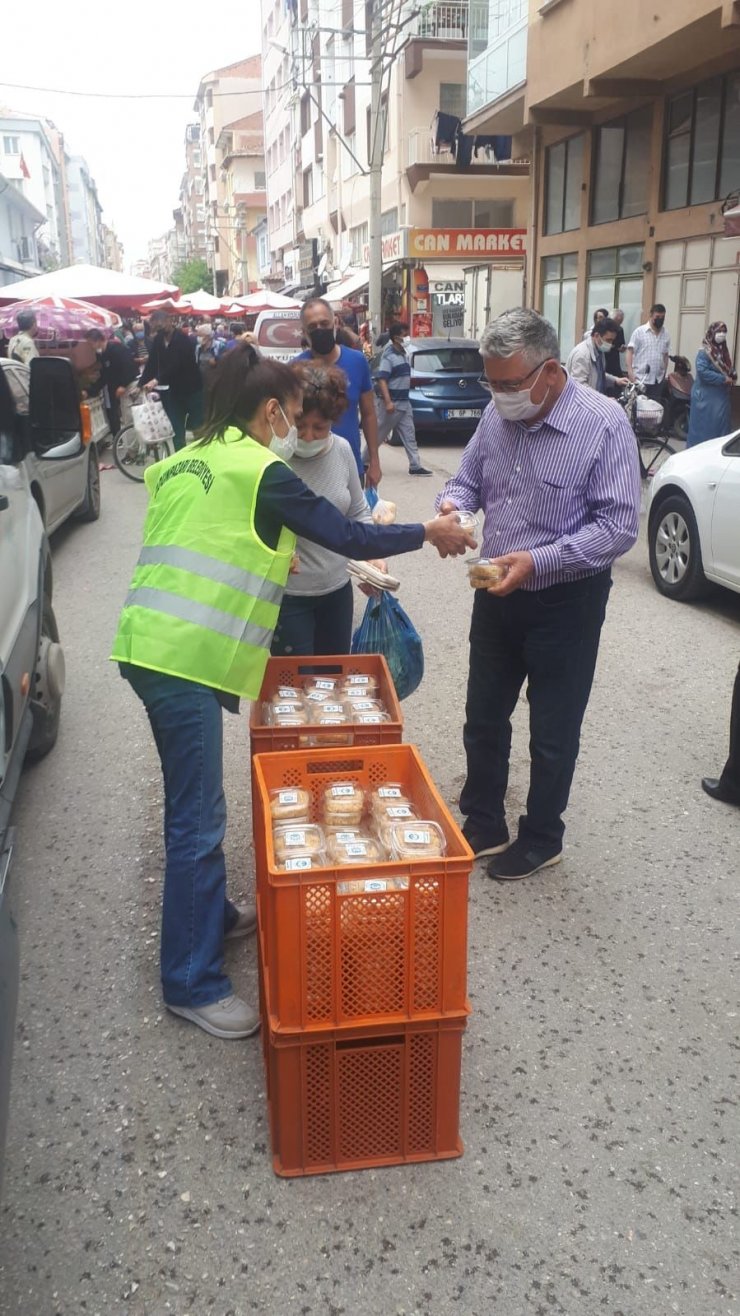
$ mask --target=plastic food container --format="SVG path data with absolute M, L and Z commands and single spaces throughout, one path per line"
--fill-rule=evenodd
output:
M 469 582 L 473 589 L 486 588 L 499 583 L 505 578 L 506 570 L 499 564 L 488 558 L 480 558 L 470 559 L 467 563 Z
M 295 787 L 270 791 L 270 803 L 271 817 L 275 823 L 300 821 L 308 823 L 310 811 L 311 797 L 307 790 Z
M 471 512 L 462 510 L 457 513 L 458 520 L 463 529 L 475 536 L 479 533 L 480 526 L 479 516 Z
M 276 825 L 273 834 L 273 841 L 276 857 L 281 861 L 293 855 L 316 855 L 325 850 L 325 838 L 322 828 L 314 824 L 289 824 Z
M 304 684 L 304 691 L 307 697 L 314 695 L 318 695 L 324 698 L 329 698 L 337 695 L 341 682 L 340 678 L 329 676 L 323 677 L 308 677 Z
M 315 703 L 311 705 L 309 714 L 311 723 L 330 724 L 343 724 L 350 720 L 345 702 L 338 702 L 333 699 L 325 702 Z
M 277 868 L 287 873 L 299 873 L 326 866 L 326 855 L 322 850 L 314 854 L 306 852 L 286 853 L 277 863 Z
M 303 704 L 303 692 L 297 687 L 286 685 L 278 688 L 272 696 L 270 702 L 273 706 L 283 703 L 290 702 Z
M 339 781 L 334 783 L 325 790 L 323 797 L 323 813 L 326 823 L 334 825 L 347 824 L 348 828 L 359 824 L 365 810 L 365 793 L 356 783 Z
M 356 696 L 376 697 L 379 688 L 377 679 L 372 674 L 351 674 L 344 676 L 342 684 L 343 697 Z
M 380 525 L 389 525 L 395 522 L 397 514 L 397 508 L 395 503 L 389 500 L 378 498 L 376 505 L 372 509 L 371 516 L 374 523 Z
M 410 802 L 406 789 L 400 782 L 390 782 L 373 790 L 370 797 L 370 806 L 373 813 L 380 813 L 384 814 L 389 806 L 409 806 Z
M 394 859 L 406 859 L 436 857 L 441 857 L 445 854 L 446 844 L 443 830 L 436 822 L 429 820 L 416 820 L 411 823 L 399 823 L 388 827 L 388 837 Z
M 382 862 L 387 858 L 385 850 L 378 838 L 364 835 L 350 842 L 339 842 L 336 837 L 330 839 L 328 852 L 332 862 L 341 866 L 355 864 L 365 866 Z

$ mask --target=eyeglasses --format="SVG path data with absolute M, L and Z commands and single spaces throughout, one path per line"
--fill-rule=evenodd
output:
M 555 358 L 548 357 L 536 365 L 523 377 L 519 380 L 510 380 L 493 383 L 484 374 L 478 381 L 482 388 L 493 395 L 497 393 L 507 394 L 517 392 L 526 381 L 548 361 Z

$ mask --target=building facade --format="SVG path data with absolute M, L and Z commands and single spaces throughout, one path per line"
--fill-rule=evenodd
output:
M 70 263 L 69 242 L 64 194 L 63 149 L 60 135 L 51 123 L 43 119 L 8 111 L 0 115 L 0 170 L 44 218 L 36 236 L 38 261 L 42 271 L 50 270 Z
M 102 228 L 104 263 L 106 268 L 120 272 L 124 270 L 124 248 L 113 228 L 103 223 Z
M 14 181 L 6 177 L 0 169 L 0 286 L 5 286 L 42 273 L 37 243 L 37 233 L 43 229 L 46 216 L 33 205 L 19 189 Z
M 225 127 L 262 111 L 262 62 L 260 56 L 253 56 L 208 73 L 201 79 L 194 105 L 198 117 L 205 226 L 206 256 L 213 274 L 213 290 L 218 296 L 229 291 L 230 271 L 236 260 L 230 250 L 235 230 L 235 216 L 227 210 L 227 181 L 221 166 L 222 149 L 217 144 Z
M 645 319 L 653 301 L 664 302 L 674 350 L 693 359 L 709 321 L 725 319 L 736 365 L 740 365 L 740 239 L 725 236 L 722 204 L 740 191 L 740 8 L 729 0 L 680 0 L 649 12 L 632 0 L 620 7 L 618 23 L 585 0 L 480 1 L 477 43 L 469 41 L 467 129 L 478 132 L 511 132 L 532 161 L 529 300 L 558 325 L 564 356 L 585 330 L 596 306 L 623 307 L 626 332 Z
M 179 209 L 182 213 L 185 253 L 185 260 L 206 259 L 207 255 L 205 194 L 205 184 L 201 153 L 200 122 L 187 125 L 185 136 L 185 171 L 181 180 Z
M 67 197 L 69 225 L 70 263 L 84 263 L 100 266 L 104 264 L 104 246 L 102 226 L 102 209 L 98 196 L 96 184 L 84 157 L 65 152 L 64 163 L 65 185 Z
M 467 56 L 472 6 L 465 0 L 438 3 L 390 5 L 386 0 L 299 0 L 296 9 L 262 0 L 268 214 L 275 273 L 295 288 L 320 281 L 334 302 L 366 301 L 369 257 L 370 171 L 374 131 L 382 131 L 371 110 L 373 12 L 381 56 L 380 92 L 385 120 L 382 175 L 383 317 L 416 316 L 415 333 L 463 331 L 468 270 L 475 267 L 510 266 L 521 297 L 529 206 L 529 164 L 512 162 L 511 142 L 476 142 L 461 133 L 466 104 Z M 308 244 L 316 243 L 316 265 L 311 269 Z
M 266 219 L 266 180 L 264 150 L 263 117 L 261 110 L 224 126 L 216 142 L 216 147 L 223 186 L 223 220 L 220 231 L 222 241 L 226 248 L 227 276 L 225 292 L 235 296 L 245 295 L 261 285 L 256 228 Z

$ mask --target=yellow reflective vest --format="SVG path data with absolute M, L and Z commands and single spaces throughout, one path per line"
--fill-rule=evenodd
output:
M 275 551 L 262 542 L 255 529 L 255 509 L 260 482 L 267 467 L 280 459 L 254 440 L 230 428 L 223 439 L 178 452 L 147 470 L 145 478 L 151 497 L 144 529 L 144 542 L 120 619 L 111 659 L 158 671 L 251 699 L 259 694 L 297 537 L 284 526 Z

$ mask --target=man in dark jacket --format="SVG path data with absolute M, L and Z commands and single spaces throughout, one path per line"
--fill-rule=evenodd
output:
M 129 349 L 115 337 L 106 340 L 104 335 L 99 329 L 92 329 L 86 333 L 85 337 L 97 353 L 100 365 L 100 377 L 97 385 L 87 388 L 91 395 L 106 389 L 106 406 L 110 428 L 113 435 L 117 434 L 121 427 L 121 408 L 131 386 L 138 374 L 137 365 Z
M 187 426 L 193 429 L 199 428 L 203 418 L 203 388 L 201 374 L 196 360 L 194 344 L 186 334 L 176 327 L 173 315 L 166 311 L 155 311 L 150 318 L 150 327 L 153 337 L 147 361 L 139 382 L 149 390 L 166 385 L 161 394 L 161 399 L 174 431 L 174 446 L 177 451 L 184 447 Z

